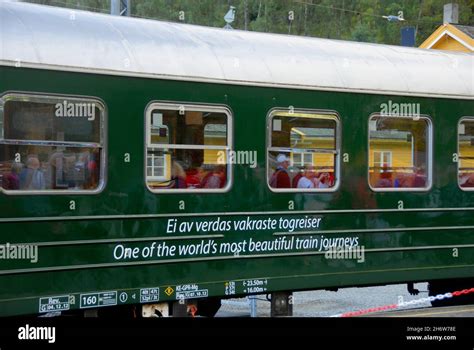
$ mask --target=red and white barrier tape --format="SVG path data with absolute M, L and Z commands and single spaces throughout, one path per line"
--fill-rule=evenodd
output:
M 389 310 L 400 309 L 406 307 L 433 301 L 447 299 L 467 294 L 474 293 L 474 288 L 469 289 L 465 289 L 461 291 L 457 291 L 450 293 L 440 294 L 433 296 L 397 303 L 399 304 L 394 304 L 383 306 L 366 309 L 361 310 L 357 311 L 344 313 L 331 316 L 332 317 L 348 317 L 359 316 L 367 314 L 376 312 Z

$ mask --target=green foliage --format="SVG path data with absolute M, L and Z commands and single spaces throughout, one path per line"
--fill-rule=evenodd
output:
M 412 26 L 416 28 L 418 45 L 425 40 L 443 21 L 443 6 L 449 0 L 285 0 L 132 0 L 132 16 L 149 18 L 218 27 L 222 27 L 226 24 L 223 18 L 232 4 L 236 9 L 236 19 L 231 26 L 236 29 L 245 29 L 254 31 L 280 33 L 338 39 L 381 43 L 398 45 L 400 41 L 400 29 L 405 26 Z M 110 0 L 26 0 L 30 2 L 95 11 L 109 12 Z M 460 7 L 460 24 L 474 25 L 474 0 L 456 0 Z M 404 12 L 405 22 L 388 22 L 382 15 L 398 15 L 399 10 Z M 290 16 L 294 17 L 293 21 L 288 20 Z
M 367 24 L 363 23 L 358 23 L 352 32 L 352 40 L 362 42 L 374 42 L 375 40 L 375 33 L 371 30 Z

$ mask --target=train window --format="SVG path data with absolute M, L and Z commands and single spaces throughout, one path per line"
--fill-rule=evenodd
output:
M 223 192 L 229 190 L 231 183 L 231 167 L 227 163 L 231 149 L 231 112 L 227 109 L 222 107 L 172 104 L 166 103 L 153 103 L 146 110 L 146 155 L 145 174 L 147 187 L 154 192 L 188 192 L 192 191 L 203 192 Z
M 474 190 L 474 117 L 467 118 L 462 118 L 458 125 L 458 182 L 461 189 L 470 191 Z
M 271 190 L 277 192 L 321 192 L 336 191 L 339 181 L 339 118 L 335 113 L 315 111 L 299 110 L 284 111 L 280 110 L 274 110 L 269 114 L 268 123 L 267 176 L 268 185 Z
M 413 191 L 428 190 L 431 185 L 431 170 L 432 130 L 430 118 L 424 117 L 411 118 L 405 117 L 391 117 L 374 115 L 369 118 L 369 170 L 368 174 L 370 187 L 375 191 Z
M 25 94 L 6 94 L 0 100 L 0 189 L 9 194 L 48 193 L 56 194 L 65 193 L 96 193 L 102 190 L 104 183 L 105 164 L 104 127 L 105 109 L 103 104 L 97 100 L 65 96 L 45 96 Z

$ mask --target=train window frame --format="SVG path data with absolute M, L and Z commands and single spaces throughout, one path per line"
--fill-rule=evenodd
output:
M 371 191 L 384 193 L 385 192 L 423 192 L 423 193 L 431 191 L 433 184 L 433 164 L 434 158 L 433 154 L 434 150 L 433 148 L 434 140 L 434 127 L 432 119 L 429 115 L 420 115 L 416 117 L 416 120 L 426 120 L 428 129 L 427 136 L 428 134 L 428 145 L 427 149 L 428 153 L 427 162 L 428 163 L 427 170 L 427 180 L 428 186 L 424 187 L 414 187 L 408 188 L 396 187 L 382 187 L 378 188 L 372 186 L 370 179 L 370 124 L 373 118 L 377 117 L 386 118 L 393 118 L 411 120 L 415 119 L 411 116 L 397 116 L 383 115 L 380 113 L 374 113 L 369 116 L 367 126 L 367 176 L 367 182 Z M 392 164 L 393 162 L 393 153 L 392 155 Z
M 227 184 L 222 188 L 213 189 L 211 188 L 200 188 L 172 189 L 168 188 L 158 189 L 153 189 L 148 185 L 147 176 L 147 165 L 149 133 L 149 129 L 150 119 L 152 111 L 157 109 L 175 111 L 185 110 L 199 112 L 224 113 L 227 118 L 227 145 L 222 147 L 227 153 L 227 158 L 230 152 L 234 150 L 233 123 L 234 119 L 232 110 L 226 105 L 167 101 L 150 101 L 145 109 L 144 118 L 144 129 L 144 182 L 146 187 L 151 193 L 156 194 L 218 194 L 227 193 L 232 189 L 234 181 L 233 176 L 233 164 L 229 163 L 225 164 L 227 169 Z M 176 144 L 163 144 L 158 147 L 163 149 L 168 148 L 196 150 L 199 149 L 213 149 L 204 145 Z
M 16 140 L 8 142 L 4 139 L 4 107 L 8 100 L 22 101 L 26 102 L 61 103 L 65 101 L 76 101 L 82 103 L 93 103 L 100 111 L 99 140 L 101 151 L 101 155 L 99 179 L 97 188 L 90 190 L 86 189 L 72 190 L 68 189 L 62 190 L 53 189 L 37 190 L 8 190 L 0 186 L 0 193 L 11 196 L 51 195 L 53 196 L 90 195 L 97 195 L 101 193 L 105 190 L 108 179 L 108 136 L 108 111 L 106 103 L 100 98 L 96 96 L 60 94 L 36 92 L 14 91 L 7 91 L 0 95 L 0 145 L 5 144 L 14 144 L 19 145 L 23 144 L 48 145 L 55 145 L 67 147 L 76 147 L 93 146 L 96 144 L 92 142 L 29 140 Z
M 277 107 L 269 110 L 267 114 L 266 125 L 266 164 L 265 173 L 267 188 L 274 193 L 333 193 L 339 190 L 341 183 L 341 158 L 342 136 L 342 124 L 340 115 L 337 111 L 333 110 L 316 109 L 296 108 L 292 107 L 291 110 L 288 108 Z M 269 176 L 269 152 L 278 152 L 277 148 L 272 150 L 272 127 L 274 117 L 280 113 L 289 114 L 287 113 L 296 113 L 320 115 L 326 116 L 329 119 L 334 120 L 336 124 L 335 133 L 335 151 L 332 153 L 336 155 L 334 164 L 335 168 L 335 182 L 333 187 L 329 188 L 312 188 L 273 188 L 270 184 L 271 176 Z
M 474 116 L 464 116 L 459 119 L 459 120 L 457 124 L 457 130 L 456 128 L 457 138 L 456 136 L 457 144 L 457 154 L 458 158 L 457 165 L 457 173 L 456 171 L 457 183 L 458 187 L 461 191 L 468 192 L 472 192 L 474 191 L 474 187 L 461 187 L 459 176 L 460 172 L 460 166 L 461 162 L 460 155 L 460 139 L 459 128 L 462 122 L 466 120 L 472 121 L 474 124 Z

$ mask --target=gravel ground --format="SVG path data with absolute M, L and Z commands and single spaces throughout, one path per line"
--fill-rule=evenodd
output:
M 407 301 L 428 296 L 427 287 L 427 283 L 419 283 L 414 286 L 421 291 L 417 296 L 411 296 L 407 290 L 406 284 L 395 285 L 376 287 L 354 288 L 339 289 L 339 292 L 323 291 L 297 292 L 293 294 L 293 315 L 297 317 L 328 317 L 337 314 L 392 304 L 399 302 L 399 296 L 403 297 L 403 301 Z M 242 299 L 232 299 L 228 301 L 224 301 L 222 307 L 217 316 L 242 316 L 250 314 L 250 309 L 246 298 Z M 257 302 L 257 317 L 270 317 L 270 302 L 266 301 L 266 295 L 259 295 Z M 429 307 L 430 303 L 416 305 L 416 308 L 425 307 Z

